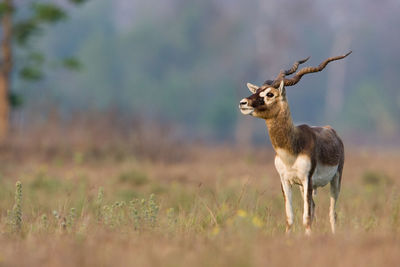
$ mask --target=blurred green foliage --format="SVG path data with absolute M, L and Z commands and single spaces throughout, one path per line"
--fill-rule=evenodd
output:
M 38 3 L 33 3 L 32 7 L 36 21 L 52 23 L 57 22 L 61 20 L 66 18 L 66 14 L 64 10 L 59 7 L 58 5 L 50 3 L 42 3 L 36 2 Z
M 33 82 L 37 82 L 43 79 L 47 70 L 45 64 L 45 53 L 39 52 L 35 44 L 39 38 L 43 38 L 45 31 L 49 29 L 48 27 L 55 24 L 60 21 L 67 18 L 66 9 L 60 5 L 45 1 L 38 0 L 23 4 L 12 1 L 8 3 L 4 1 L 0 1 L 0 17 L 6 12 L 12 13 L 13 27 L 12 33 L 14 55 L 13 60 L 14 72 L 19 74 L 13 78 L 23 81 L 24 87 Z M 9 99 L 12 107 L 18 107 L 23 105 L 23 94 L 14 92 L 15 90 L 9 93 Z M 69 69 L 78 70 L 80 66 L 79 60 L 69 57 L 64 60 L 62 65 Z M 71 3 L 79 4 L 85 1 L 71 1 Z
M 246 4 L 232 3 L 222 3 L 212 0 L 193 2 L 168 1 L 172 5 L 168 8 L 160 4 L 160 9 L 146 8 L 146 4 L 136 1 L 132 4 L 120 4 L 124 1 L 95 0 L 67 14 L 72 18 L 66 23 L 54 25 L 35 45 L 52 58 L 66 58 L 61 65 L 69 69 L 82 71 L 73 77 L 52 67 L 43 70 L 49 78 L 37 87 L 45 87 L 47 99 L 63 111 L 103 111 L 111 109 L 133 116 L 141 116 L 152 121 L 161 121 L 167 124 L 183 126 L 188 133 L 197 136 L 225 139 L 233 138 L 240 114 L 237 108 L 237 101 L 249 95 L 245 82 L 260 83 L 275 76 L 279 69 L 290 65 L 295 60 L 311 54 L 310 65 L 316 65 L 332 53 L 337 53 L 333 48 L 337 32 L 330 21 L 335 18 L 322 19 L 316 5 L 291 15 L 290 10 L 286 10 L 282 16 L 277 12 L 265 13 L 265 21 L 270 23 L 261 24 L 246 12 L 260 8 L 259 1 L 253 0 Z M 328 78 L 330 66 L 322 74 L 306 76 L 295 88 L 287 88 L 294 121 L 315 124 L 330 124 L 341 130 L 354 130 L 392 138 L 400 129 L 400 95 L 394 84 L 400 82 L 396 74 L 389 69 L 397 69 L 399 60 L 393 54 L 399 41 L 386 25 L 400 25 L 400 19 L 389 14 L 387 18 L 367 29 L 361 26 L 355 30 L 345 25 L 343 29 L 354 33 L 351 49 L 355 51 L 346 61 L 346 76 L 340 111 L 332 121 L 327 121 L 326 115 Z M 23 43 L 27 43 L 27 37 L 40 34 L 44 29 L 37 23 L 52 23 L 66 17 L 66 13 L 53 5 L 44 6 L 40 4 L 31 7 L 38 15 L 21 20 L 19 39 Z M 35 64 L 28 64 L 28 68 L 21 73 L 21 77 L 32 80 L 42 76 Z M 349 13 L 362 21 L 367 18 L 369 7 L 363 7 L 359 14 Z M 275 3 L 271 10 L 285 7 L 285 3 Z M 380 40 L 387 40 L 387 49 L 378 49 L 381 45 Z M 271 34 L 259 39 L 259 31 Z M 133 10 L 128 10 L 124 5 L 133 5 Z M 126 20 L 130 20 L 122 27 L 118 24 Z M 29 95 L 34 103 L 36 95 Z M 265 131 L 260 132 L 264 140 Z M 38 62 L 38 69 L 44 64 Z M 83 1 L 71 1 L 75 4 Z M 43 100 L 39 94 L 38 101 Z
M 386 93 L 380 86 L 380 85 L 373 81 L 364 81 L 357 86 L 353 91 L 349 93 L 343 112 L 343 121 L 347 128 L 354 128 L 361 129 L 365 131 L 369 131 L 375 129 L 376 133 L 385 136 L 391 136 L 397 132 L 399 126 L 398 121 L 398 111 L 393 96 Z
M 219 23 L 218 15 L 214 11 L 213 1 L 182 5 L 174 18 L 159 23 L 149 20 L 141 20 L 137 26 L 122 33 L 117 32 L 108 20 L 100 19 L 109 17 L 106 11 L 112 8 L 112 4 L 106 1 L 101 1 L 87 10 L 83 10 L 67 25 L 62 25 L 55 31 L 75 32 L 74 39 L 69 35 L 60 36 L 54 31 L 48 39 L 61 46 L 52 53 L 72 53 L 71 46 L 76 51 L 80 60 L 88 67 L 73 79 L 62 85 L 63 90 L 56 90 L 52 92 L 57 99 L 62 98 L 65 105 L 69 106 L 70 101 L 74 101 L 74 106 L 83 109 L 89 107 L 102 110 L 112 107 L 138 114 L 144 114 L 150 118 L 188 126 L 189 132 L 194 133 L 200 131 L 208 136 L 221 139 L 228 137 L 227 132 L 233 130 L 238 116 L 236 108 L 237 97 L 233 91 L 236 86 L 235 78 L 230 76 L 233 65 L 225 69 L 225 65 L 220 56 L 229 57 L 233 51 L 226 47 L 225 41 L 236 38 L 240 32 L 236 22 L 219 34 L 215 34 L 214 24 Z M 86 88 L 80 92 L 80 97 L 76 99 L 75 88 Z M 74 62 L 67 62 L 69 66 L 75 66 Z M 54 84 L 53 89 L 61 85 Z

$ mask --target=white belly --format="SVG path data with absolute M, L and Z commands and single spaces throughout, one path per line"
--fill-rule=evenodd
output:
M 332 180 L 336 173 L 338 168 L 338 165 L 332 166 L 327 165 L 317 164 L 316 168 L 312 177 L 312 181 L 313 187 L 322 187 L 329 183 Z
M 291 184 L 302 184 L 307 181 L 308 177 L 311 167 L 311 161 L 309 157 L 305 155 L 300 155 L 296 157 L 278 150 L 277 156 L 275 158 L 275 165 L 278 172 L 280 174 L 281 180 L 289 182 Z M 318 163 L 312 177 L 312 183 L 314 188 L 324 186 L 330 182 L 333 178 L 337 171 L 338 166 L 331 166 L 323 165 Z

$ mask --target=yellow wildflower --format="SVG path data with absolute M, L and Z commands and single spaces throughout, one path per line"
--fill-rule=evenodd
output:
M 258 216 L 254 216 L 252 219 L 252 221 L 253 225 L 259 228 L 263 226 L 263 222 L 262 221 Z
M 212 235 L 214 236 L 218 235 L 220 231 L 220 227 L 216 226 L 215 226 L 212 231 Z
M 247 217 L 247 212 L 245 210 L 239 209 L 237 212 L 237 216 L 244 218 Z

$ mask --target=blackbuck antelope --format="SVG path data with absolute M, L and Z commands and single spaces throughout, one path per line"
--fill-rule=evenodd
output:
M 305 74 L 322 71 L 329 62 L 342 59 L 349 55 L 351 51 L 345 55 L 329 58 L 316 67 L 304 67 L 291 78 L 285 77 L 296 72 L 300 64 L 305 63 L 309 58 L 295 62 L 290 70 L 282 70 L 274 80 L 267 80 L 261 87 L 248 83 L 247 87 L 254 94 L 241 100 L 239 106 L 241 113 L 264 119 L 268 129 L 271 142 L 276 153 L 275 160 L 275 166 L 281 178 L 281 186 L 285 202 L 287 226 L 285 231 L 289 232 L 293 223 L 292 198 L 291 187 L 294 183 L 299 185 L 304 199 L 303 223 L 307 235 L 311 234 L 311 225 L 313 220 L 315 205 L 313 199 L 313 195 L 318 187 L 322 187 L 330 183 L 330 209 L 329 214 L 332 233 L 335 232 L 336 215 L 335 208 L 339 193 L 344 162 L 344 145 L 334 129 L 329 126 L 319 127 L 311 127 L 307 125 L 294 126 L 287 100 L 285 87 L 296 85 Z

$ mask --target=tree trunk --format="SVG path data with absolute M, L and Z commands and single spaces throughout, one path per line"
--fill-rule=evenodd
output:
M 8 80 L 5 76 L 3 72 L 0 75 L 0 144 L 4 142 L 7 136 L 8 131 L 9 127 L 9 112 L 8 91 Z
M 1 25 L 3 34 L 1 42 L 1 51 L 2 59 L 1 57 L 0 76 L 0 143 L 4 142 L 7 136 L 9 128 L 9 120 L 10 106 L 9 99 L 10 79 L 10 75 L 12 68 L 12 0 L 3 0 L 7 7 L 2 19 Z

